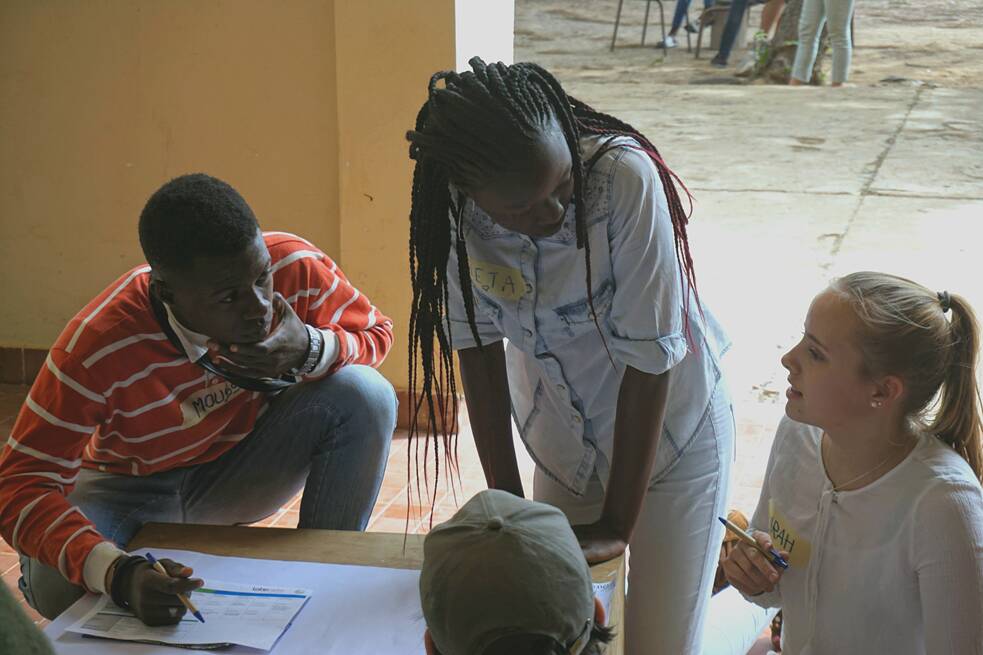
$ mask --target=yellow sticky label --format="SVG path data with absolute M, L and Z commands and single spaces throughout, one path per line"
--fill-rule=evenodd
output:
M 527 286 L 520 270 L 471 259 L 469 263 L 472 280 L 475 286 L 484 292 L 504 300 L 517 300 L 526 294 Z
M 781 551 L 787 551 L 789 555 L 789 562 L 791 566 L 805 568 L 811 558 L 811 544 L 792 528 L 790 523 L 778 508 L 773 497 L 769 501 L 769 532 L 775 549 Z

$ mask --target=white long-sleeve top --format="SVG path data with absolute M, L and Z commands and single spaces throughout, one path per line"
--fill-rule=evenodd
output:
M 854 491 L 834 491 L 821 461 L 821 429 L 786 419 L 781 422 L 768 462 L 763 488 L 751 526 L 770 533 L 776 548 L 790 552 L 790 565 L 774 592 L 748 598 L 755 604 L 783 608 L 782 655 L 826 655 L 852 653 L 895 655 L 983 655 L 983 490 L 968 464 L 953 450 L 933 436 L 923 435 L 905 461 L 871 484 Z

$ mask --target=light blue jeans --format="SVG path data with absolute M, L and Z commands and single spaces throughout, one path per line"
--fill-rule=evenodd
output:
M 110 474 L 84 468 L 68 500 L 82 510 L 103 536 L 123 548 L 146 522 L 162 522 L 230 525 L 253 523 L 272 514 L 303 488 L 298 527 L 349 530 L 365 530 L 382 482 L 395 423 L 397 401 L 392 385 L 375 370 L 364 366 L 347 366 L 325 379 L 294 385 L 275 399 L 246 439 L 212 462 L 140 477 Z M 55 618 L 85 592 L 63 578 L 58 570 L 22 556 L 20 587 L 30 605 L 48 619 Z
M 629 545 L 629 574 L 624 626 L 612 626 L 625 635 L 626 655 L 702 655 L 704 627 L 724 529 L 716 517 L 725 516 L 731 466 L 734 454 L 735 426 L 732 407 L 723 379 L 718 384 L 699 429 L 676 464 L 652 483 L 645 496 L 636 527 Z M 560 507 L 573 525 L 595 522 L 603 509 L 605 489 L 595 474 L 582 497 L 576 497 L 537 468 L 534 479 L 534 499 Z
M 798 29 L 798 45 L 791 76 L 802 82 L 809 82 L 812 76 L 812 71 L 818 50 L 820 36 L 824 23 L 828 23 L 829 40 L 832 53 L 832 83 L 844 83 L 848 78 L 852 56 L 851 19 L 854 7 L 854 0 L 803 0 Z

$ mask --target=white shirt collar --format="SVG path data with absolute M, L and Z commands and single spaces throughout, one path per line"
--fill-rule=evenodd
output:
M 187 356 L 192 362 L 196 362 L 208 353 L 207 342 L 210 340 L 208 336 L 193 331 L 187 328 L 180 323 L 175 316 L 167 303 L 163 303 L 167 314 L 168 322 L 179 340 Z

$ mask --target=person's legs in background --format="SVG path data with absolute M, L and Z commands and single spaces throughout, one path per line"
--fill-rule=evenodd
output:
M 678 31 L 685 21 L 688 29 L 688 10 L 692 0 L 677 0 L 673 17 L 670 28 L 664 43 L 661 40 L 655 47 L 675 48 L 678 44 L 675 38 Z
M 808 84 L 812 77 L 812 70 L 816 58 L 821 31 L 826 19 L 824 4 L 824 0 L 803 0 L 798 28 L 798 44 L 789 84 L 794 86 Z
M 742 21 L 748 6 L 748 0 L 732 0 L 728 13 L 724 31 L 721 38 L 720 48 L 717 54 L 711 61 L 711 65 L 722 68 L 727 66 L 727 62 Z
M 785 0 L 767 0 L 762 9 L 760 29 L 765 35 L 770 36 L 773 27 L 776 27 L 780 16 L 785 5 Z
M 743 77 L 750 76 L 758 63 L 762 61 L 764 54 L 770 46 L 772 28 L 776 26 L 785 4 L 785 0 L 768 0 L 762 8 L 760 29 L 754 34 L 752 44 L 745 56 L 736 66 L 735 75 Z
M 765 63 L 765 56 L 771 44 L 770 30 L 775 24 L 784 6 L 784 0 L 768 0 L 762 8 L 761 27 L 754 35 L 747 51 L 735 69 L 735 75 L 741 77 L 748 77 L 753 73 L 758 65 Z
M 854 0 L 826 0 L 826 12 L 830 46 L 832 54 L 832 86 L 840 86 L 848 79 L 852 56 L 851 20 L 854 7 Z

